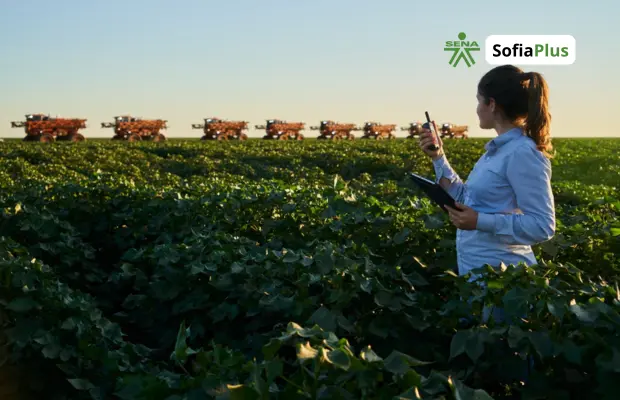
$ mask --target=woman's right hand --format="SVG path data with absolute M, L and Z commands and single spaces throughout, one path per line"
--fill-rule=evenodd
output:
M 443 143 L 440 137 L 435 138 L 438 142 L 438 143 L 433 140 L 432 132 L 428 129 L 424 128 L 419 140 L 419 144 L 422 150 L 430 157 L 434 160 L 439 159 L 443 154 Z M 439 146 L 439 150 L 432 150 L 427 147 L 434 143 Z

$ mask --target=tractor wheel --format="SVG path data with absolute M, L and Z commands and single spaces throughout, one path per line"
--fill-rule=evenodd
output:
M 50 143 L 55 141 L 54 137 L 51 134 L 47 133 L 45 134 L 44 134 L 39 137 L 39 141 L 42 142 Z
M 165 135 L 161 134 L 156 134 L 152 137 L 152 141 L 155 142 L 162 142 L 166 140 L 166 139 Z
M 85 141 L 85 137 L 81 134 L 79 133 L 75 133 L 77 134 L 73 134 L 69 135 L 68 140 L 72 141 L 73 142 L 78 142 Z
M 221 141 L 228 140 L 228 139 L 225 134 L 218 134 L 216 140 Z
M 296 139 L 297 140 L 299 141 L 304 140 L 304 135 L 302 134 L 297 134 Z
M 141 136 L 135 133 L 134 133 L 130 135 L 129 136 L 127 140 L 130 142 L 135 142 L 140 141 L 142 140 Z
M 239 140 L 243 140 L 242 141 L 248 140 L 248 135 L 244 133 L 243 133 L 239 136 Z

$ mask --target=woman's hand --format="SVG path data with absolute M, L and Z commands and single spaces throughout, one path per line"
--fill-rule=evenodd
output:
M 455 209 L 446 205 L 449 213 L 449 217 L 454 226 L 462 230 L 475 230 L 477 226 L 478 213 L 471 208 L 460 203 L 456 203 L 457 209 Z
M 426 147 L 434 143 L 433 137 L 433 136 L 430 130 L 424 127 L 424 130 L 420 136 L 419 143 L 422 150 L 430 157 L 434 160 L 440 158 L 443 154 L 443 142 L 439 136 L 436 138 L 439 143 L 435 143 L 439 146 L 439 150 L 432 150 Z

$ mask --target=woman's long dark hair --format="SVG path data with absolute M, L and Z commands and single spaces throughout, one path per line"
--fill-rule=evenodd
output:
M 522 126 L 526 134 L 535 141 L 538 149 L 548 157 L 552 158 L 553 147 L 551 143 L 550 129 L 551 117 L 548 107 L 548 95 L 549 91 L 546 81 L 540 73 L 534 72 L 525 72 L 515 66 L 505 65 L 492 69 L 483 76 L 478 85 L 478 91 L 488 104 L 491 98 L 495 100 L 496 104 L 507 119 L 516 124 Z

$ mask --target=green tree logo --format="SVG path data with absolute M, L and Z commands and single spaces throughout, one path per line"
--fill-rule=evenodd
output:
M 449 62 L 449 64 L 455 67 L 458 65 L 459 61 L 463 60 L 469 68 L 476 63 L 471 53 L 473 51 L 480 51 L 480 48 L 476 41 L 467 41 L 465 40 L 467 36 L 463 31 L 458 34 L 458 41 L 446 41 L 444 51 L 449 51 L 454 52 Z

